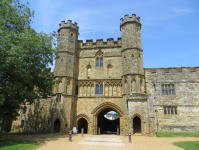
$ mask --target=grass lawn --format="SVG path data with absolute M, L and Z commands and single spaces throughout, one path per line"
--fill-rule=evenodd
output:
M 24 134 L 26 135 L 27 134 L 35 135 L 42 134 L 51 134 L 48 132 L 9 132 L 5 133 L 0 133 L 0 135 L 10 134 L 14 135 L 15 134 L 25 135 Z
M 173 144 L 179 147 L 183 148 L 187 150 L 198 150 L 199 148 L 199 141 L 186 141 L 184 142 L 174 142 Z
M 199 132 L 195 132 L 194 134 L 194 132 L 190 133 L 190 132 L 185 133 L 171 132 L 157 132 L 157 137 L 199 137 Z
M 44 141 L 38 141 L 40 142 L 35 141 L 21 140 L 0 140 L 0 149 L 3 150 L 34 150 L 39 147 L 43 145 L 44 145 Z

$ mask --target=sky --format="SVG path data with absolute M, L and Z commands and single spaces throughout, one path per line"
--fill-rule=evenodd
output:
M 97 39 L 104 38 L 102 39 L 107 42 L 107 38 L 112 38 L 116 41 L 118 37 L 121 37 L 120 26 L 120 18 L 124 18 L 125 14 L 140 16 L 142 27 L 141 32 L 144 63 L 144 68 L 156 68 L 179 67 L 190 67 L 199 66 L 199 0 L 121 0 L 79 0 L 29 0 L 29 6 L 31 10 L 35 10 L 35 16 L 33 19 L 32 27 L 38 32 L 44 31 L 42 32 L 49 33 L 58 30 L 59 24 L 63 20 L 72 20 L 73 23 L 77 21 L 79 28 L 79 35 L 78 39 L 86 42 L 86 39 L 93 39 L 94 43 Z M 20 0 L 21 3 L 25 4 L 28 0 Z M 53 65 L 51 71 L 53 71 L 54 67 Z

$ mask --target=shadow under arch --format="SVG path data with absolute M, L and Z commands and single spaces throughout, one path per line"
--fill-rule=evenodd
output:
M 90 124 L 90 120 L 88 116 L 84 114 L 79 114 L 74 120 L 74 126 L 75 126 L 77 130 L 79 130 L 80 133 L 81 131 L 81 129 L 79 129 L 79 124 L 78 124 L 81 119 L 85 119 L 87 122 L 87 127 L 86 131 L 87 129 L 86 133 L 88 133 L 88 132 L 90 128 L 89 129 Z
M 142 134 L 142 116 L 141 115 L 136 113 L 137 114 L 135 114 L 131 117 L 131 121 L 132 125 L 130 126 L 132 126 L 132 130 L 133 134 L 138 133 Z
M 119 130 L 120 134 L 123 129 L 123 110 L 117 105 L 113 103 L 109 102 L 104 102 L 106 103 L 103 103 L 99 105 L 91 112 L 93 115 L 93 125 L 92 130 L 93 128 L 92 132 L 94 135 L 101 134 L 101 129 L 100 125 L 101 126 L 99 123 L 99 120 L 101 123 L 101 117 L 106 113 L 108 112 L 106 111 L 113 111 L 117 112 L 120 116 L 118 123 L 119 122 L 118 126 L 119 124 L 119 128 L 120 132 Z M 98 129 L 99 131 L 98 127 L 100 127 L 100 131 L 99 133 Z M 100 118 L 98 118 L 99 116 Z M 103 129 L 102 130 L 103 132 Z

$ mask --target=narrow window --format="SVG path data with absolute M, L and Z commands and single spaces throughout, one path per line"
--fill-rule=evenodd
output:
M 96 88 L 96 94 L 99 94 L 99 85 L 97 83 Z
M 78 85 L 76 85 L 75 95 L 78 95 Z
M 166 107 L 164 107 L 164 114 L 167 114 Z
M 21 123 L 21 128 L 25 127 L 24 126 L 24 120 L 22 120 Z
M 169 115 L 170 113 L 170 107 L 167 107 L 167 111 Z
M 177 115 L 177 107 L 174 107 L 175 115 Z
M 138 27 L 137 30 L 138 32 Z
M 96 67 L 99 67 L 99 58 L 97 58 L 96 61 Z
M 71 33 L 71 38 L 73 35 L 73 33 Z
M 100 61 L 100 67 L 103 67 L 103 58 L 101 58 Z
M 104 85 L 100 84 L 100 94 L 103 94 L 103 86 Z
M 175 114 L 173 112 L 173 107 L 171 107 L 171 114 Z

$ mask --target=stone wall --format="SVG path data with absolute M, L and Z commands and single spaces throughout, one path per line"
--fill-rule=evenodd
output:
M 145 70 L 146 86 L 146 90 L 148 95 L 154 95 L 154 90 L 152 85 L 154 81 L 156 85 L 157 106 L 159 125 L 159 131 L 166 132 L 184 132 L 188 131 L 190 132 L 194 132 L 198 131 L 199 127 L 199 115 L 198 117 L 199 109 L 199 67 L 192 68 L 188 67 L 183 67 L 181 68 L 146 68 Z M 174 89 L 175 93 L 174 95 L 163 95 L 162 90 L 162 85 L 174 85 Z M 170 107 L 170 112 L 175 106 L 177 109 L 177 114 L 164 114 L 164 106 L 167 112 L 167 107 Z M 154 108 L 155 106 L 155 100 L 154 102 Z

